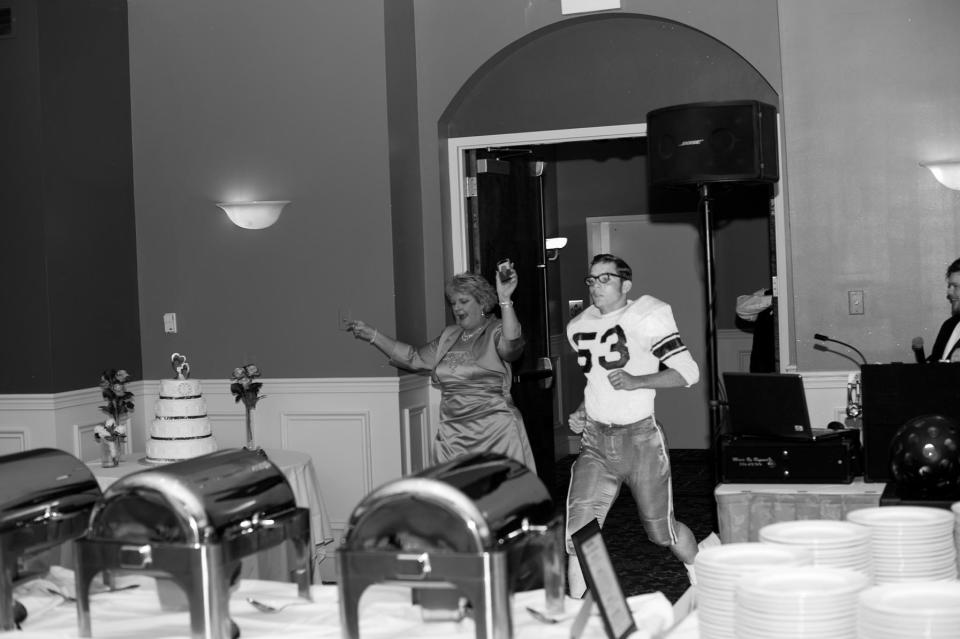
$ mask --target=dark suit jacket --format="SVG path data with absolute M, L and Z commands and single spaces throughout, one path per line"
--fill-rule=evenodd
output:
M 960 346 L 960 342 L 951 349 L 951 353 L 946 353 L 943 352 L 950 337 L 954 329 L 960 320 L 960 316 L 952 316 L 943 323 L 936 338 L 932 352 L 926 361 L 929 363 L 934 363 L 944 359 L 949 359 L 950 354 Z

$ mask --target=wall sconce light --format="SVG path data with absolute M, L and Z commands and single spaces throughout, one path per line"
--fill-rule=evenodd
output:
M 960 190 L 960 161 L 944 161 L 942 162 L 921 162 L 920 165 L 929 169 L 936 179 L 943 185 L 951 189 Z
M 567 237 L 551 237 L 545 239 L 545 246 L 547 253 L 547 257 L 548 261 L 555 261 L 559 256 L 559 250 L 565 247 L 567 243 Z
M 235 225 L 247 229 L 262 229 L 273 225 L 278 219 L 283 209 L 289 202 L 285 200 L 279 201 L 218 202 L 217 204 L 228 216 Z

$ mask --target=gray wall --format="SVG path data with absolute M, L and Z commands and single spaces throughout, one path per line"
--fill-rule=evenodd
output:
M 446 319 L 441 285 L 446 274 L 442 115 L 469 80 L 502 50 L 545 27 L 567 21 L 555 0 L 416 0 L 317 2 L 310 0 L 128 0 L 137 264 L 121 255 L 132 244 L 120 149 L 104 156 L 96 134 L 107 124 L 125 127 L 119 92 L 103 86 L 58 103 L 77 106 L 78 122 L 63 124 L 48 153 L 71 155 L 70 163 L 44 157 L 40 141 L 49 93 L 68 83 L 42 84 L 30 69 L 41 57 L 34 35 L 0 42 L 0 77 L 15 86 L 15 99 L 3 100 L 0 209 L 9 222 L 3 237 L 3 294 L 6 356 L 2 392 L 39 392 L 91 386 L 103 366 L 137 367 L 126 333 L 138 324 L 128 282 L 106 292 L 102 275 L 120 263 L 120 279 L 137 272 L 144 378 L 165 376 L 170 351 L 187 352 L 199 377 L 225 376 L 240 362 L 255 359 L 269 377 L 393 375 L 376 353 L 335 330 L 338 307 L 412 341 L 436 335 Z M 956 216 L 960 194 L 938 186 L 918 161 L 960 157 L 960 86 L 955 81 L 960 6 L 951 0 L 717 0 L 624 0 L 620 14 L 676 20 L 675 33 L 696 30 L 744 58 L 781 98 L 786 155 L 782 163 L 792 237 L 796 359 L 801 369 L 848 368 L 847 361 L 813 351 L 809 337 L 818 330 L 857 342 L 872 360 L 906 359 L 911 336 L 931 337 L 944 314 L 942 267 L 960 252 Z M 213 202 L 242 195 L 293 200 L 278 225 L 258 233 L 232 227 Z M 99 40 L 86 29 L 62 34 L 72 56 Z M 866 290 L 866 315 L 844 315 L 848 288 Z M 177 311 L 182 331 L 173 337 L 162 332 L 161 315 Z M 37 3 L 14 0 L 27 24 Z M 75 174 L 64 168 L 85 163 L 99 168 Z M 54 212 L 86 223 L 59 225 Z M 49 303 L 53 280 L 65 282 Z M 55 173 L 64 187 L 40 181 Z M 576 111 L 593 96 L 581 91 Z
M 134 161 L 136 169 L 137 226 L 145 377 L 156 378 L 171 374 L 168 363 L 171 352 L 186 353 L 197 377 L 225 377 L 243 362 L 257 362 L 266 377 L 340 377 L 394 375 L 379 355 L 338 328 L 338 308 L 391 332 L 395 331 L 393 233 L 389 163 L 384 2 L 369 0 L 342 2 L 247 0 L 129 0 Z M 230 199 L 290 199 L 290 203 L 277 224 L 259 232 L 234 227 L 214 202 Z M 177 312 L 181 331 L 175 335 L 164 334 L 161 319 L 165 312 Z
M 784 86 L 783 99 L 795 294 L 797 364 L 801 370 L 840 370 L 854 367 L 846 358 L 814 350 L 813 333 L 820 332 L 854 344 L 873 362 L 912 361 L 911 338 L 922 335 L 929 351 L 940 324 L 949 314 L 945 296 L 944 269 L 960 252 L 960 192 L 943 188 L 919 162 L 960 157 L 960 85 L 956 63 L 960 58 L 960 4 L 952 0 L 781 0 Z M 864 290 L 865 314 L 848 315 L 847 290 Z
M 130 0 L 131 70 L 144 371 L 146 378 L 166 374 L 168 353 L 177 350 L 193 358 L 198 376 L 224 376 L 238 363 L 255 360 L 269 377 L 377 376 L 394 374 L 379 354 L 336 330 L 337 307 L 412 342 L 436 335 L 446 320 L 443 292 L 445 236 L 442 232 L 439 121 L 441 112 L 477 68 L 509 42 L 562 17 L 554 0 L 532 3 L 526 16 L 513 0 L 478 3 L 461 0 L 390 4 L 372 1 L 324 3 L 293 0 L 276 3 L 254 0 L 205 2 Z M 212 204 L 245 187 L 252 198 L 293 200 L 277 225 L 259 233 L 233 228 Z M 719 32 L 746 34 L 742 23 L 711 9 L 703 19 L 716 21 Z M 749 23 L 772 14 L 759 3 L 740 1 L 727 4 L 741 7 Z M 160 319 L 164 312 L 178 312 L 182 332 L 174 336 L 163 334 Z M 759 54 L 777 34 L 768 30 L 745 48 Z M 676 3 L 666 3 L 663 10 L 678 17 Z
M 544 27 L 572 19 L 561 15 L 559 3 L 554 0 L 536 0 L 522 4 L 511 0 L 415 0 L 418 68 L 418 100 L 420 116 L 422 211 L 393 210 L 395 215 L 422 217 L 425 247 L 440 247 L 448 243 L 449 231 L 446 227 L 447 188 L 439 168 L 445 161 L 446 126 L 438 130 L 445 111 L 471 77 L 502 50 Z M 780 87 L 779 42 L 777 4 L 766 0 L 723 0 L 707 3 L 697 0 L 623 0 L 621 11 L 610 14 L 622 17 L 631 15 L 650 16 L 680 22 L 725 45 L 755 68 L 777 93 Z M 570 103 L 552 105 L 541 113 L 542 118 L 535 120 L 535 130 L 547 129 L 558 120 L 557 107 L 562 106 L 561 113 L 592 112 L 591 108 L 608 109 L 610 105 L 597 100 L 588 90 L 569 94 Z M 429 249 L 425 256 L 424 281 L 427 292 L 440 289 L 444 271 L 449 269 L 449 257 Z M 426 295 L 427 307 L 424 312 L 423 335 L 437 334 L 443 323 L 442 298 Z M 605 79 L 606 69 L 612 65 L 614 74 L 629 72 L 623 61 L 593 55 L 597 75 Z M 500 112 L 510 114 L 525 108 L 536 96 L 525 92 L 500 106 Z M 638 109 L 617 123 L 640 122 L 646 112 Z M 621 78 L 604 88 L 610 92 L 623 85 Z
M 421 195 L 418 187 L 420 178 L 420 152 L 417 123 L 417 75 L 414 30 L 414 14 L 411 0 L 392 0 L 383 4 L 385 12 L 387 95 L 390 173 L 390 201 L 392 210 L 418 212 L 421 208 Z M 394 283 L 397 323 L 395 335 L 407 336 L 421 335 L 423 320 L 418 312 L 409 312 L 425 308 L 424 273 L 424 239 L 422 219 L 419 215 L 393 215 Z
M 3 365 L 0 369 L 0 393 L 56 392 L 95 386 L 104 368 L 126 368 L 136 379 L 141 371 L 129 102 L 126 3 L 121 0 L 45 0 L 41 2 L 16 1 L 3 3 L 14 10 L 13 37 L 0 39 L 0 211 L 5 226 L 0 236 L 0 336 Z

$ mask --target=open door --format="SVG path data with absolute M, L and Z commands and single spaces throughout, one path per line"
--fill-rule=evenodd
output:
M 549 330 L 547 320 L 545 253 L 543 224 L 542 163 L 532 159 L 529 150 L 496 149 L 492 150 L 471 149 L 465 152 L 465 170 L 469 186 L 467 196 L 467 247 L 469 268 L 492 281 L 497 262 L 504 257 L 514 261 L 518 275 L 518 286 L 514 296 L 514 308 L 521 323 L 526 342 L 522 359 L 513 364 L 512 397 L 523 417 L 537 466 L 538 475 L 548 487 L 554 484 L 553 375 L 549 351 Z

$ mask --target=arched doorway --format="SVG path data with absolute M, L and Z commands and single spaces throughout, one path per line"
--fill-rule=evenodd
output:
M 675 22 L 638 15 L 592 16 L 556 24 L 533 33 L 496 54 L 467 81 L 440 119 L 440 138 L 447 138 L 447 156 L 451 194 L 449 208 L 451 234 L 449 249 L 455 271 L 467 267 L 465 234 L 470 225 L 464 216 L 464 196 L 459 169 L 464 149 L 605 139 L 643 138 L 646 113 L 654 108 L 690 102 L 754 99 L 777 105 L 780 100 L 768 82 L 736 52 L 706 34 Z M 577 287 L 588 255 L 565 250 L 555 268 L 559 281 L 548 284 L 546 310 L 552 343 L 557 343 L 556 334 L 562 334 L 568 302 L 577 297 L 572 288 Z M 584 218 L 590 215 L 623 215 L 649 212 L 646 189 L 635 188 L 645 183 L 645 171 L 638 171 L 626 189 L 632 193 L 620 200 L 621 210 L 607 208 L 590 212 L 590 201 L 555 201 L 567 210 L 558 218 L 569 218 L 573 209 L 582 209 Z M 768 244 L 759 266 L 769 268 L 770 255 L 776 255 L 779 241 Z M 562 440 L 565 415 L 556 414 L 554 436 Z M 703 281 L 675 283 L 678 288 L 703 287 Z M 585 241 L 573 237 L 570 245 L 585 247 Z M 567 408 L 562 401 L 554 404 L 560 414 Z M 782 213 L 779 195 L 775 202 Z

